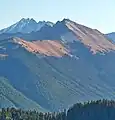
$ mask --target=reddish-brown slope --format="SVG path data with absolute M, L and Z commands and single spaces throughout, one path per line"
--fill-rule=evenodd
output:
M 51 41 L 53 40 L 45 40 L 39 41 L 41 40 L 30 42 L 29 42 L 19 38 L 14 38 L 14 42 L 17 43 L 21 45 L 30 52 L 42 54 L 48 56 L 62 57 L 63 56 L 68 54 L 68 50 L 61 44 L 62 43 L 57 40 Z
M 65 22 L 67 27 L 75 34 L 77 39 L 78 39 L 85 45 L 89 47 L 90 47 L 90 49 L 94 54 L 98 52 L 107 52 L 113 50 L 115 50 L 115 45 L 111 43 L 111 42 L 106 39 L 102 33 L 96 30 L 86 27 L 82 25 L 80 25 L 72 21 L 68 20 L 66 21 Z

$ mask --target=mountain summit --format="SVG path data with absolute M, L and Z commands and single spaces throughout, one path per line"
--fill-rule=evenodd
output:
M 20 21 L 14 24 L 7 28 L 0 30 L 0 34 L 5 33 L 18 33 L 16 32 L 25 33 L 29 33 L 33 31 L 39 31 L 44 25 L 53 26 L 53 23 L 48 21 L 47 22 L 45 21 L 41 21 L 37 22 L 32 18 L 26 18 L 28 19 L 22 18 Z

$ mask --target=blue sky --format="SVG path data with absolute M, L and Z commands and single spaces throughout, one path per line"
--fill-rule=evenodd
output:
M 64 18 L 69 18 L 79 23 L 93 28 L 97 28 L 99 30 L 104 33 L 115 31 L 115 0 L 2 0 L 0 4 L 0 13 L 1 17 L 0 24 L 0 29 L 8 26 L 18 21 L 22 18 L 33 18 L 38 21 L 41 20 L 46 20 L 55 22 Z

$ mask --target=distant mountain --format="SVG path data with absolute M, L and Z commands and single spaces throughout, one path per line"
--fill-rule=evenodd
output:
M 22 19 L 18 22 L 14 24 L 7 28 L 0 30 L 0 33 L 19 33 L 17 32 L 22 33 L 29 33 L 33 31 L 39 31 L 44 25 L 53 26 L 53 23 L 50 22 L 40 21 L 38 23 L 33 19 L 28 19 L 30 18 L 26 19 L 24 18 Z
M 111 42 L 115 43 L 115 32 L 111 32 L 113 33 L 109 33 L 105 35 Z
M 100 32 L 98 30 L 89 28 L 83 25 L 78 24 L 68 19 L 63 20 L 58 22 L 52 26 L 46 25 L 42 27 L 39 31 L 23 34 L 25 33 L 5 34 L 5 33 L 0 35 L 0 76 L 7 78 L 10 85 L 25 96 L 28 99 L 33 101 L 42 107 L 50 111 L 57 111 L 64 108 L 67 108 L 73 104 L 80 101 L 80 102 L 105 98 L 106 99 L 115 99 L 114 90 L 115 82 L 114 77 L 115 79 L 115 45 L 111 42 Z

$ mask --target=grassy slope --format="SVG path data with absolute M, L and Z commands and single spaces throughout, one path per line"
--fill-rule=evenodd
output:
M 11 86 L 8 82 L 8 80 L 2 77 L 0 77 L 0 106 L 3 107 L 10 107 L 14 106 L 12 107 L 17 107 L 25 109 L 35 109 L 40 111 L 43 110 L 39 105 L 26 97 L 21 93 Z

